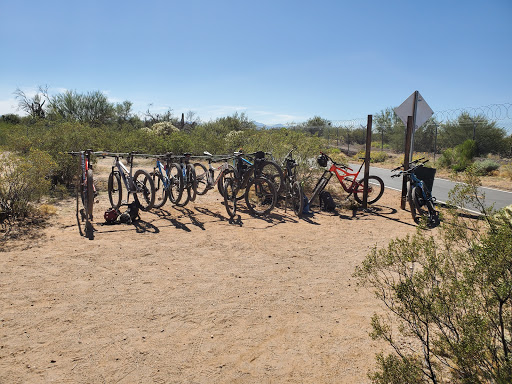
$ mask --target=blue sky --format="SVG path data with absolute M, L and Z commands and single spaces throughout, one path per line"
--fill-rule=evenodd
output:
M 415 90 L 419 91 L 434 111 L 512 102 L 512 0 L 462 1 L 324 1 L 266 1 L 149 0 L 143 1 L 119 0 L 60 1 L 0 0 L 0 114 L 17 111 L 13 93 L 18 87 L 30 95 L 41 85 L 48 85 L 51 94 L 68 89 L 80 92 L 103 91 L 113 102 L 132 101 L 134 112 L 173 110 L 176 115 L 191 110 L 204 121 L 244 111 L 250 119 L 267 124 L 303 121 L 317 115 L 330 120 L 361 118 L 400 104 Z

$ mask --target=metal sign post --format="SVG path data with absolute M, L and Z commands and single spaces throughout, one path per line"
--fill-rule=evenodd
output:
M 433 114 L 432 110 L 418 91 L 414 91 L 398 108 L 397 106 L 394 110 L 397 116 L 401 119 L 405 126 L 407 126 L 407 120 L 410 115 L 413 119 L 413 129 L 411 139 L 411 144 L 409 156 L 412 160 L 414 135 L 414 131 L 423 125 Z

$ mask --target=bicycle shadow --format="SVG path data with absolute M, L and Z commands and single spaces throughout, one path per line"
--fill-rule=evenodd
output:
M 398 217 L 392 217 L 398 214 L 398 210 L 392 207 L 380 205 L 373 205 L 365 209 L 361 207 L 356 209 L 358 213 L 359 212 L 363 212 L 363 216 L 367 215 L 374 215 L 398 223 L 414 227 L 418 226 L 413 221 L 413 223 L 403 220 Z
M 185 224 L 177 220 L 176 218 L 172 217 L 170 212 L 166 210 L 160 209 L 158 210 L 153 210 L 152 213 L 156 215 L 159 219 L 167 220 L 168 221 L 177 229 L 183 230 L 187 232 L 191 232 L 191 229 Z
M 191 222 L 191 224 L 198 227 L 202 230 L 205 230 L 205 223 L 201 222 L 197 217 L 195 213 L 191 209 L 184 207 L 174 207 L 177 211 L 181 212 L 183 216 L 188 217 Z
M 96 230 L 93 225 L 90 221 L 86 220 L 84 211 L 82 210 L 76 212 L 76 218 L 80 236 L 84 237 L 90 240 L 94 240 L 94 233 Z M 82 231 L 82 225 L 85 221 L 84 228 Z
M 150 222 L 139 219 L 132 222 L 133 227 L 134 226 L 137 233 L 151 233 L 156 234 L 160 233 L 160 232 L 159 228 L 154 225 Z
M 210 216 L 219 220 L 220 221 L 230 221 L 230 219 L 216 212 L 214 212 L 207 208 L 201 207 L 195 207 L 195 210 L 199 212 L 204 215 Z

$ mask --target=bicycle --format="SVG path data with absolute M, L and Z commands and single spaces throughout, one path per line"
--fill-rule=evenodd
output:
M 248 169 L 253 168 L 257 159 L 258 165 L 257 170 L 260 176 L 264 177 L 275 184 L 277 196 L 279 196 L 284 187 L 284 174 L 281 168 L 274 160 L 265 158 L 269 154 L 262 151 L 260 151 L 248 154 L 244 154 L 240 151 L 234 153 L 233 160 L 233 166 L 226 170 L 223 175 L 224 178 L 231 173 L 232 176 L 234 173 L 234 169 L 237 168 L 239 176 Z M 244 190 L 241 188 L 237 197 L 238 201 L 244 198 Z M 221 184 L 224 185 L 224 180 L 221 178 Z M 253 158 L 252 162 L 246 157 Z
M 189 201 L 195 201 L 197 193 L 197 183 L 195 171 L 193 164 L 190 163 L 191 155 L 190 153 L 184 153 L 183 155 L 178 157 L 179 161 L 179 167 L 182 172 L 183 182 L 182 186 L 181 198 L 177 199 L 174 203 L 178 206 L 183 207 L 188 204 Z
M 233 166 L 229 165 L 227 161 L 234 156 L 227 156 L 222 158 L 214 159 L 214 156 L 210 153 L 204 150 L 204 154 L 208 162 L 208 168 L 203 164 L 198 162 L 194 163 L 194 167 L 196 175 L 197 185 L 197 194 L 201 196 L 205 194 L 216 185 L 221 196 L 224 196 L 223 184 L 224 172 L 228 170 L 234 170 Z M 218 167 L 214 168 L 212 165 L 213 162 L 224 162 Z M 215 171 L 219 172 L 215 179 Z
M 310 204 L 323 191 L 334 173 L 343 189 L 348 193 L 347 198 L 353 194 L 356 201 L 359 203 L 363 203 L 364 183 L 364 178 L 358 179 L 360 173 L 364 163 L 364 158 L 359 158 L 363 161 L 357 172 L 351 168 L 344 164 L 336 162 L 322 151 L 317 159 L 318 164 L 322 167 L 327 167 L 328 161 L 330 161 L 331 165 L 328 170 L 324 170 L 324 172 L 316 184 L 310 199 Z M 368 198 L 367 203 L 372 204 L 376 202 L 382 197 L 384 190 L 384 182 L 380 177 L 372 175 L 368 177 Z
M 91 165 L 91 154 L 93 154 L 92 150 L 88 149 L 84 151 L 74 152 L 68 152 L 68 154 L 75 156 L 79 156 L 80 176 L 77 181 L 76 192 L 76 215 L 80 233 L 86 237 L 92 239 L 93 231 L 92 225 L 93 217 L 93 210 L 94 200 L 96 193 L 93 177 L 93 171 Z M 80 225 L 81 221 L 85 221 L 85 233 L 82 233 Z
M 292 152 L 297 148 L 293 148 L 285 157 L 283 165 L 284 171 L 285 211 L 285 213 L 288 205 L 288 200 L 290 200 L 293 209 L 295 214 L 301 219 L 303 213 L 304 207 L 304 194 L 303 189 L 301 183 L 297 179 L 297 169 L 298 163 L 292 158 Z
M 183 173 L 180 165 L 172 162 L 173 157 L 171 153 L 160 156 L 156 156 L 156 164 L 152 173 L 150 174 L 153 178 L 153 182 L 155 186 L 155 199 L 154 208 L 160 209 L 165 204 L 168 198 L 173 203 L 175 203 L 181 199 L 183 193 L 184 187 Z M 165 160 L 165 166 L 160 160 L 160 159 Z
M 435 210 L 434 205 L 436 199 L 432 196 L 431 192 L 436 169 L 423 167 L 429 160 L 424 158 L 420 158 L 409 163 L 409 167 L 406 171 L 402 165 L 390 171 L 393 172 L 400 171 L 390 177 L 398 177 L 405 175 L 408 179 L 408 188 L 407 195 L 412 217 L 415 223 L 420 223 L 422 219 L 426 219 L 428 227 L 433 227 L 439 224 L 439 212 Z
M 265 152 L 256 152 L 254 155 L 254 163 L 251 163 L 241 155 L 243 154 L 235 151 L 234 155 L 236 167 L 230 172 L 226 171 L 224 174 L 224 199 L 225 205 L 228 215 L 232 218 L 236 215 L 237 207 L 237 203 L 240 199 L 239 192 L 243 190 L 243 195 L 250 213 L 254 215 L 266 215 L 275 207 L 277 200 L 277 189 L 274 183 L 263 175 L 263 168 Z
M 115 209 L 119 209 L 123 201 L 123 183 L 127 193 L 127 198 L 126 203 L 127 205 L 131 193 L 142 211 L 148 211 L 154 206 L 155 198 L 155 188 L 153 180 L 149 173 L 141 169 L 136 170 L 133 174 L 133 167 L 134 153 L 124 154 L 115 153 L 117 154 L 104 154 L 104 156 L 110 155 L 114 157 L 114 161 L 111 172 L 108 179 L 108 193 L 111 206 Z M 127 155 L 127 161 L 129 165 L 129 170 L 119 158 Z

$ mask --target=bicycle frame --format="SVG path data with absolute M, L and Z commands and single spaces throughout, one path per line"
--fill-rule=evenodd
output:
M 214 168 L 211 163 L 212 163 L 212 158 L 208 159 L 208 178 L 207 182 L 208 184 L 208 188 L 213 188 L 215 184 L 217 184 L 223 173 L 223 172 L 229 168 L 229 164 L 225 161 L 218 167 Z M 215 171 L 219 171 L 219 172 L 216 178 L 215 177 Z
M 350 194 L 354 192 L 359 185 L 357 179 L 364 164 L 364 161 L 359 168 L 357 172 L 355 172 L 350 168 L 345 168 L 338 166 L 333 163 L 332 164 L 328 171 L 336 175 L 339 182 L 345 191 Z M 345 179 L 349 178 L 352 177 L 354 179 L 346 181 L 351 183 L 348 187 L 345 183 Z M 353 171 L 349 172 L 348 170 Z
M 136 192 L 136 187 L 134 184 L 132 175 L 133 167 L 133 156 L 131 153 L 128 158 L 128 163 L 131 165 L 129 170 L 122 162 L 119 155 L 116 155 L 112 168 L 117 168 L 117 169 L 126 188 L 128 193 Z
M 163 183 L 164 189 L 167 189 L 169 187 L 170 183 L 170 179 L 168 176 L 168 167 L 166 167 L 161 163 L 159 159 L 157 159 L 155 169 L 157 168 L 160 173 L 161 174 Z M 170 159 L 167 160 L 170 161 Z

